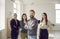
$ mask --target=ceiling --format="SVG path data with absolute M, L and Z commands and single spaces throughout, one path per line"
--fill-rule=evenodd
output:
M 35 4 L 46 3 L 55 3 L 59 2 L 60 4 L 60 0 L 23 0 L 23 3 L 28 5 L 31 4 Z

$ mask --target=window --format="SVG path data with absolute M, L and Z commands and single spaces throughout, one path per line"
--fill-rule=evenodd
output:
M 0 30 L 1 30 L 5 29 L 5 0 L 0 0 Z
M 19 21 L 21 17 L 20 14 L 20 1 L 16 0 L 18 1 L 13 2 L 13 13 L 16 13 L 17 14 L 17 18 Z
M 55 6 L 56 12 L 56 23 L 60 23 L 60 4 L 56 4 Z

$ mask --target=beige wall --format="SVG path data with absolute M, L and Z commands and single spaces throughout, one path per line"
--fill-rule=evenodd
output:
M 6 23 L 6 30 L 5 31 L 6 31 L 5 37 L 6 36 L 6 39 L 10 36 L 10 32 L 9 32 L 10 31 L 9 28 L 7 28 L 7 27 L 9 27 L 8 23 L 9 22 L 8 19 L 11 17 L 12 11 L 13 10 L 13 4 L 12 4 L 12 1 L 9 0 L 5 0 L 5 23 Z M 9 31 L 8 30 L 9 30 Z

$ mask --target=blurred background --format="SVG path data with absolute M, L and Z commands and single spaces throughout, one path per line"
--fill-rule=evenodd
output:
M 21 15 L 24 13 L 26 13 L 29 20 L 29 10 L 33 9 L 33 11 L 34 9 L 36 13 L 35 17 L 39 20 L 41 20 L 41 14 L 44 12 L 46 12 L 48 16 L 48 18 L 51 22 L 55 24 L 55 27 L 52 28 L 54 29 L 50 31 L 49 35 L 49 39 L 60 39 L 60 0 L 0 0 L 0 39 L 10 39 L 10 30 L 11 32 L 10 27 L 10 21 L 12 17 L 13 12 L 14 13 L 17 13 L 18 17 L 16 18 L 19 20 L 21 20 Z M 19 38 L 17 39 L 22 39 L 20 37 L 20 33 L 19 35 Z

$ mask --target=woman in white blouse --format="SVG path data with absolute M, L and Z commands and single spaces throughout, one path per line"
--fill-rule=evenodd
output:
M 42 19 L 37 29 L 37 39 L 48 39 L 49 33 L 48 35 L 48 31 L 50 28 L 51 30 L 54 24 L 50 23 L 50 22 L 47 18 L 47 14 L 45 13 L 42 14 Z

